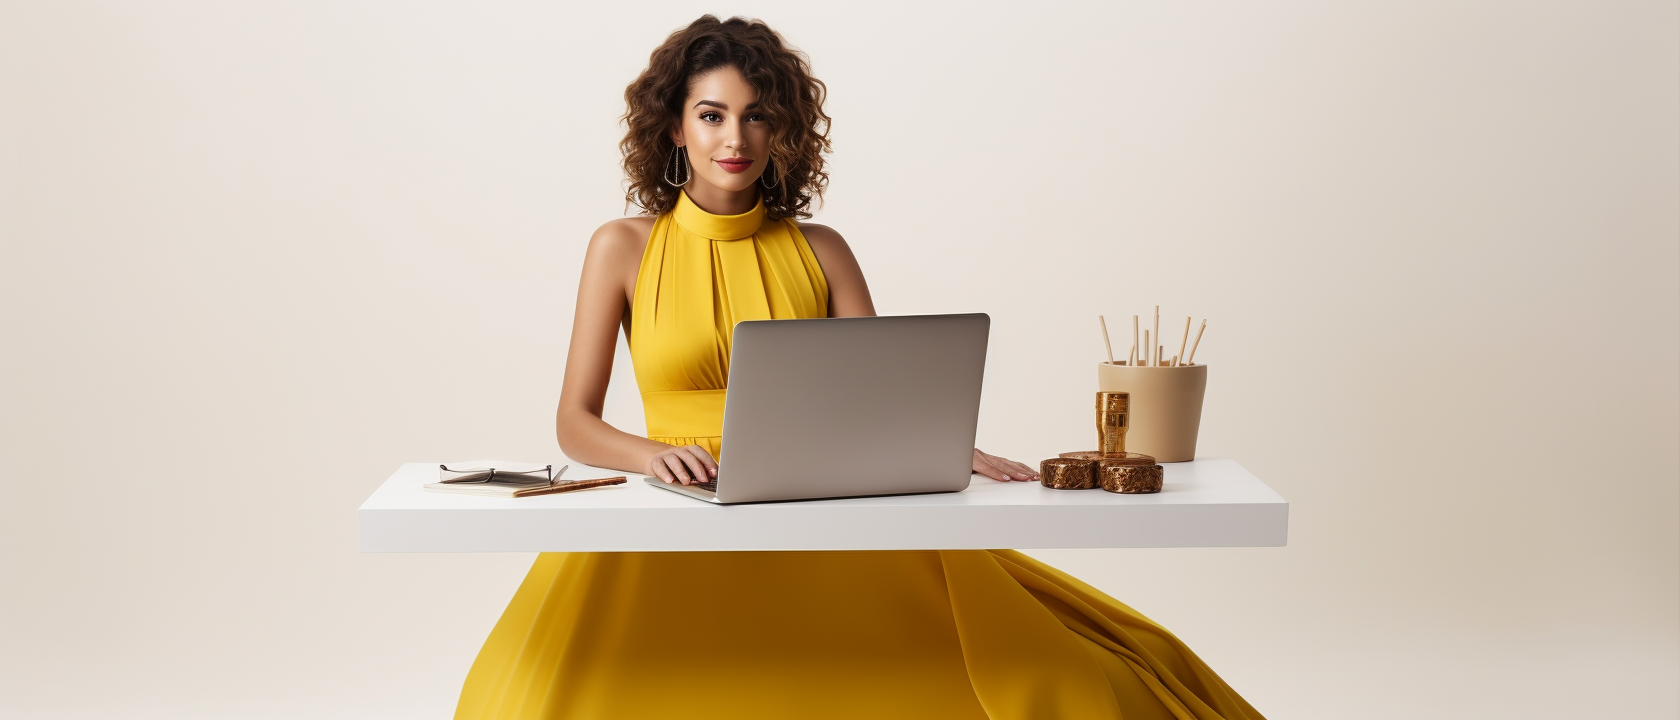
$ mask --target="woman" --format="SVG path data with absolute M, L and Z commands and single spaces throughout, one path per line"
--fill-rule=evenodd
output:
M 463 688 L 456 718 L 1121 718 L 1256 718 L 1257 714 L 1165 629 L 1077 580 L 1015 551 L 543 553 L 481 649 Z M 823 84 L 809 76 L 805 60 L 762 23 L 706 16 L 674 34 L 652 54 L 649 67 L 626 91 L 628 135 L 620 145 L 631 183 L 627 197 L 646 214 L 606 223 L 590 238 L 556 423 L 564 454 L 589 465 L 633 470 L 686 484 L 715 476 L 733 323 L 747 319 L 874 315 L 865 279 L 841 235 L 826 227 L 795 221 L 827 185 L 821 154 L 829 146 Z M 650 433 L 647 439 L 619 431 L 600 419 L 619 326 L 626 332 Z M 1037 479 L 1031 467 L 974 450 L 974 471 L 1000 481 Z

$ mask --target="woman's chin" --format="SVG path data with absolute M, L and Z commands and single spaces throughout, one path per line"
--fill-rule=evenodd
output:
M 723 191 L 734 193 L 750 189 L 754 186 L 756 179 L 722 172 L 723 177 L 705 177 L 701 179 Z

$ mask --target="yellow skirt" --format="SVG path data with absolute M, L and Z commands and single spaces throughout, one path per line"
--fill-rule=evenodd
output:
M 962 551 L 542 553 L 477 656 L 463 687 L 455 718 L 751 720 L 757 718 L 872 720 L 981 719 L 1243 719 L 1261 717 L 1170 632 L 1084 583 L 1014 550 Z

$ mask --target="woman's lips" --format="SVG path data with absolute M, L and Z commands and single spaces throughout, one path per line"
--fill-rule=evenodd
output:
M 740 160 L 715 160 L 722 168 L 731 173 L 740 173 L 750 168 L 752 164 L 752 160 L 748 159 Z

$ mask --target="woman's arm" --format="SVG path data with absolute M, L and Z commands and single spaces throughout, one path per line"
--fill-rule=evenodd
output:
M 632 472 L 647 472 L 650 458 L 672 446 L 616 429 L 602 419 L 604 400 L 611 373 L 620 324 L 628 310 L 627 293 L 639 263 L 638 241 L 633 224 L 619 220 L 602 225 L 590 239 L 584 261 L 556 422 L 557 440 L 566 457 L 588 465 Z
M 806 239 L 818 261 L 829 288 L 828 317 L 849 317 L 872 316 L 876 314 L 863 273 L 849 247 L 839 233 L 824 225 L 800 223 L 799 228 Z

